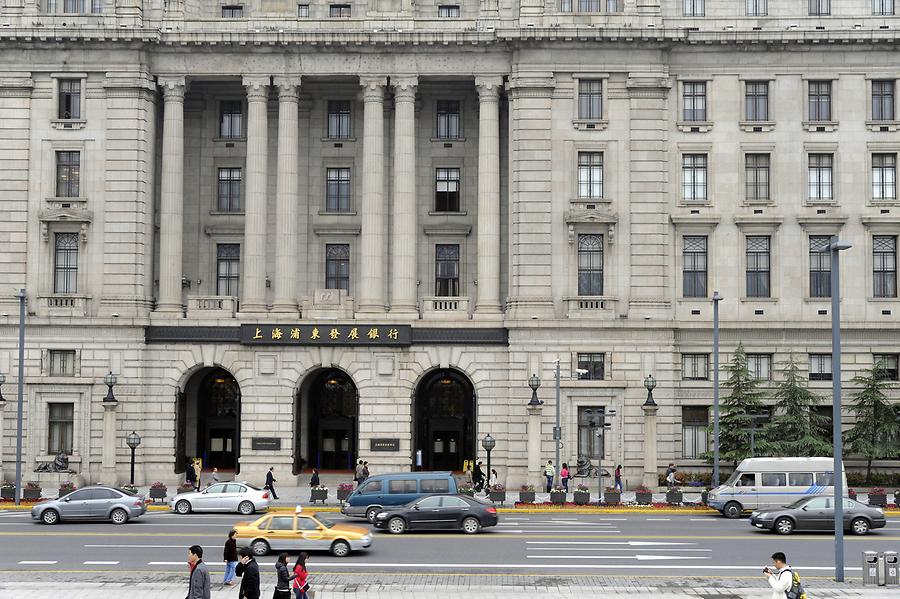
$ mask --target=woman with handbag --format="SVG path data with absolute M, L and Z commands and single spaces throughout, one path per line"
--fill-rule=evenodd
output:
M 310 585 L 308 581 L 308 573 L 306 565 L 309 555 L 305 552 L 301 552 L 298 557 L 293 570 L 295 577 L 292 583 L 295 599 L 309 599 L 309 593 Z
M 273 599 L 291 599 L 291 581 L 297 576 L 289 574 L 288 563 L 287 565 L 288 554 L 283 552 L 278 557 L 275 566 L 277 575 L 277 579 Z

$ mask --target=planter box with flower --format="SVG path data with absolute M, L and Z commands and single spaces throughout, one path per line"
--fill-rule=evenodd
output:
M 42 489 L 39 483 L 34 481 L 28 481 L 23 490 L 23 499 L 32 499 L 32 500 L 41 498 Z
M 682 491 L 674 489 L 669 489 L 666 494 L 666 503 L 670 505 L 678 505 L 683 503 L 683 495 Z
M 75 485 L 70 481 L 66 481 L 60 483 L 58 491 L 58 497 L 61 498 L 69 494 L 75 490 Z
M 565 503 L 566 498 L 566 494 L 565 489 L 561 486 L 557 485 L 551 489 L 550 498 L 551 503 L 554 504 L 561 505 Z
M 529 485 L 528 484 L 520 486 L 519 497 L 519 503 L 534 503 L 536 494 L 534 485 Z
M 463 485 L 458 487 L 458 493 L 462 495 L 466 495 L 474 498 L 475 491 L 473 487 L 467 485 Z
M 149 495 L 150 499 L 154 501 L 158 500 L 165 501 L 167 494 L 167 486 L 163 482 L 157 481 L 150 486 Z
M 499 503 L 503 504 L 506 500 L 506 490 L 504 485 L 498 483 L 490 487 L 489 492 L 489 497 L 492 502 Z
M 178 487 L 176 491 L 177 494 L 193 492 L 195 489 L 191 483 L 185 482 L 186 483 L 181 483 Z
M 328 493 L 328 488 L 324 486 L 317 486 L 311 488 L 310 493 L 310 503 L 320 502 L 324 504 L 327 499 Z
M 339 502 L 345 502 L 353 491 L 353 487 L 352 483 L 339 483 L 337 490 L 337 497 Z
M 577 505 L 587 505 L 590 501 L 590 490 L 588 486 L 584 484 L 578 484 L 574 492 L 574 503 Z
M 650 505 L 652 502 L 652 491 L 645 486 L 641 485 L 635 489 L 636 497 L 636 502 L 640 505 Z
M 0 499 L 9 500 L 15 500 L 15 485 L 10 483 L 2 483 L 0 486 Z
M 138 489 L 136 486 L 129 484 L 125 484 L 120 487 L 122 491 L 124 491 L 133 495 L 135 495 L 138 493 Z
M 868 501 L 869 505 L 874 506 L 885 508 L 887 504 L 887 496 L 886 492 L 884 488 L 877 487 L 871 489 L 868 495 Z
M 618 505 L 621 501 L 621 492 L 613 487 L 606 487 L 604 490 L 604 502 L 608 505 Z

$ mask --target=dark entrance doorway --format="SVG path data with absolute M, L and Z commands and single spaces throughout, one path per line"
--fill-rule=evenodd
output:
M 422 450 L 422 466 L 424 470 L 462 470 L 463 460 L 475 458 L 475 438 L 476 402 L 474 388 L 466 376 L 456 370 L 446 369 L 432 372 L 423 379 L 417 388 L 414 400 L 415 438 L 414 451 Z
M 308 376 L 302 385 L 296 399 L 294 473 L 315 467 L 321 470 L 353 470 L 358 450 L 358 391 L 352 379 L 340 369 L 324 369 Z
M 197 457 L 202 458 L 204 469 L 216 468 L 238 472 L 240 449 L 240 387 L 232 375 L 222 367 L 202 368 L 189 379 L 183 391 L 179 390 L 177 397 L 176 456 L 176 472 L 184 472 L 188 460 Z

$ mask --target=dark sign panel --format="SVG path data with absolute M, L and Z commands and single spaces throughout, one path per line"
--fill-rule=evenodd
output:
M 281 438 L 255 437 L 251 439 L 251 446 L 253 450 L 270 451 L 277 451 L 281 450 Z
M 268 345 L 272 346 L 289 345 L 333 345 L 356 346 L 408 346 L 412 344 L 411 325 L 356 324 L 344 325 L 329 323 L 322 324 L 278 324 L 240 325 L 240 343 L 247 345 Z
M 400 438 L 381 438 L 379 439 L 370 439 L 370 451 L 400 451 Z

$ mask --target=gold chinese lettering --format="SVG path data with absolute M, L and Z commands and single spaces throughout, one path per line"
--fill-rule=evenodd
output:
M 320 338 L 320 333 L 318 327 L 314 327 L 312 330 L 310 339 L 313 340 L 319 340 Z
M 258 326 L 255 330 L 255 334 L 253 338 L 254 340 L 258 339 L 262 339 L 261 330 Z
M 277 327 L 272 329 L 272 331 L 271 336 L 273 340 L 278 340 L 282 339 L 283 335 L 282 329 Z
M 353 340 L 357 340 L 359 339 L 359 335 L 358 328 L 354 327 L 349 331 L 348 335 L 348 339 Z
M 294 340 L 299 340 L 300 338 L 300 329 L 296 327 L 291 329 L 290 334 L 290 338 Z
M 378 338 L 379 337 L 378 328 L 370 328 L 367 335 L 369 339 L 374 340 Z
M 329 336 L 331 340 L 335 340 L 339 339 L 340 335 L 340 331 L 336 328 L 332 328 L 329 334 Z
M 399 336 L 399 330 L 395 328 L 390 328 L 388 332 L 388 337 L 393 340 L 398 340 Z

